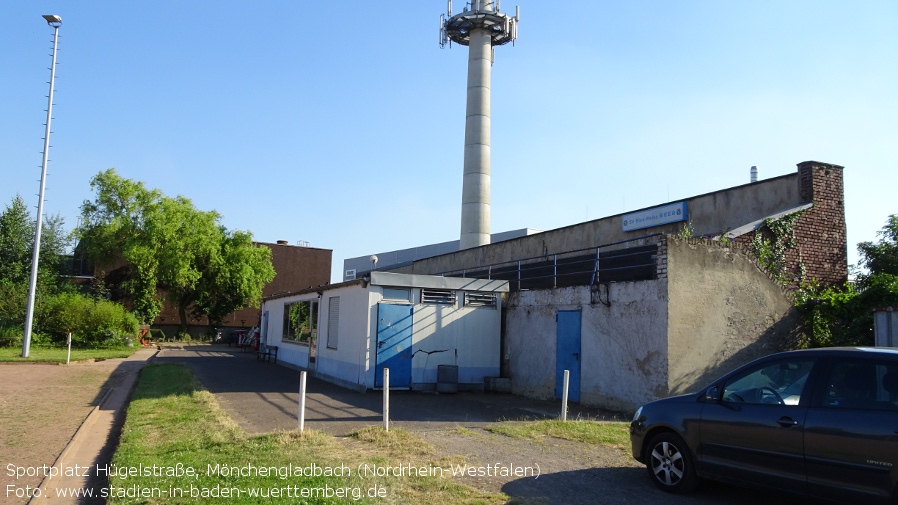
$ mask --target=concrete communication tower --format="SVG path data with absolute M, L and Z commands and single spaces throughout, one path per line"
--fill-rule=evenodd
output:
M 500 0 L 471 0 L 460 14 L 452 15 L 452 1 L 448 0 L 448 14 L 440 16 L 440 47 L 455 42 L 469 47 L 466 112 L 460 250 L 490 244 L 490 90 L 491 68 L 494 57 L 493 46 L 506 44 L 516 39 L 519 19 L 519 8 L 513 16 L 500 13 Z

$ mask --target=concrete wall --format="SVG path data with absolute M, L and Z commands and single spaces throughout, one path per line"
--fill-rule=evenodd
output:
M 377 268 L 383 270 L 394 268 L 410 264 L 416 260 L 459 251 L 460 240 L 456 240 L 399 250 L 375 253 L 378 259 Z M 362 277 L 371 271 L 373 267 L 370 254 L 352 258 L 344 259 L 343 263 L 344 275 L 344 281 Z M 496 243 L 538 233 L 542 230 L 526 229 L 515 230 L 491 234 L 490 243 Z M 350 278 L 345 275 L 348 270 L 355 270 L 355 274 Z
M 723 373 L 754 359 L 783 349 L 794 342 L 802 324 L 790 300 L 781 287 L 759 268 L 753 257 L 737 244 L 725 244 L 708 240 L 668 237 L 666 248 L 662 248 L 660 255 L 666 254 L 669 298 L 668 345 L 669 395 L 680 394 L 697 390 Z
M 321 296 L 315 291 L 302 291 L 297 294 L 272 298 L 264 301 L 262 310 L 269 313 L 267 333 L 268 344 L 278 346 L 278 361 L 312 371 L 317 376 L 346 387 L 364 389 L 368 359 L 369 291 L 356 282 L 321 291 Z M 316 363 L 309 364 L 309 346 L 302 343 L 282 341 L 285 304 L 312 299 L 319 299 L 318 328 L 316 347 Z M 333 297 L 340 297 L 339 317 L 337 321 L 337 348 L 328 347 L 329 315 L 329 300 Z
M 461 389 L 482 389 L 485 377 L 495 377 L 499 375 L 501 318 L 499 308 L 493 308 L 422 304 L 415 304 L 413 315 L 413 351 L 412 373 L 413 389 L 431 390 L 435 388 L 437 381 L 437 366 L 442 365 L 458 365 L 458 381 Z
M 369 337 L 369 329 L 372 323 L 370 312 L 371 304 L 371 295 L 369 290 L 357 284 L 326 290 L 320 300 L 318 324 L 319 328 L 315 375 L 342 385 L 350 387 L 373 384 L 373 366 L 371 358 L 371 343 Z M 336 331 L 337 341 L 335 348 L 328 345 L 328 335 L 330 329 L 330 299 L 339 297 L 339 314 Z
M 694 391 L 720 375 L 755 358 L 781 350 L 797 340 L 802 323 L 784 290 L 760 269 L 752 256 L 740 245 L 697 239 L 666 238 L 658 249 L 659 278 L 655 280 L 619 283 L 549 290 L 516 291 L 509 294 L 504 315 L 506 328 L 503 352 L 508 356 L 507 370 L 515 394 L 544 399 L 555 397 L 556 313 L 560 310 L 581 310 L 581 361 L 580 394 L 581 404 L 627 412 L 648 401 Z
M 516 239 L 416 261 L 413 264 L 393 270 L 402 273 L 437 274 L 550 254 L 588 248 L 634 238 L 653 233 L 666 233 L 675 234 L 682 230 L 684 223 L 676 223 L 623 233 L 621 222 L 622 214 L 603 218 Z M 685 199 L 688 213 L 696 235 L 709 235 L 719 233 L 794 207 L 802 203 L 799 185 L 799 174 L 795 173 Z
M 597 406 L 616 411 L 630 411 L 645 402 L 665 395 L 667 388 L 667 280 L 660 279 L 655 281 L 623 282 L 599 287 L 599 291 L 593 292 L 587 287 L 512 292 L 509 296 L 505 310 L 506 332 L 504 351 L 509 357 L 508 368 L 513 393 L 548 400 L 555 396 L 556 314 L 558 310 L 581 310 L 581 375 L 580 394 L 581 404 Z
M 874 338 L 875 346 L 880 347 L 898 347 L 898 314 L 893 307 L 873 309 L 874 323 Z

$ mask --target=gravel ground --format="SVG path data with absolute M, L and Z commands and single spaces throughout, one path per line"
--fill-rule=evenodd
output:
M 109 388 L 115 386 L 121 378 L 121 373 L 116 371 L 120 360 L 72 364 L 68 366 L 51 364 L 0 363 L 0 384 L 5 385 L 0 390 L 0 464 L 2 468 L 0 480 L 0 503 L 25 503 L 28 499 L 19 499 L 14 496 L 7 496 L 6 485 L 13 484 L 20 486 L 36 486 L 42 479 L 37 476 L 18 479 L 9 476 L 8 464 L 17 467 L 34 467 L 44 465 L 52 465 L 87 416 Z

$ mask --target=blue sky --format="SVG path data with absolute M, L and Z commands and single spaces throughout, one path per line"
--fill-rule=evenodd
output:
M 459 238 L 467 47 L 438 48 L 438 17 L 447 8 L 444 0 L 415 0 L 407 2 L 191 1 L 68 2 L 35 0 L 0 5 L 0 203 L 7 205 L 17 193 L 36 207 L 52 35 L 41 14 L 62 16 L 45 212 L 63 215 L 69 228 L 76 226 L 81 202 L 91 197 L 89 178 L 108 167 L 171 196 L 186 195 L 202 210 L 218 210 L 227 228 L 251 231 L 258 241 L 286 240 L 334 250 L 332 280 L 339 281 L 344 258 Z M 857 263 L 856 243 L 873 239 L 898 206 L 898 1 L 632 1 L 620 2 L 520 0 L 521 20 L 516 46 L 498 46 L 492 74 L 492 230 L 550 229 L 747 183 L 750 165 L 758 165 L 761 179 L 792 173 L 800 161 L 813 160 L 844 165 L 850 263 Z M 513 12 L 515 2 L 505 0 L 503 10 Z

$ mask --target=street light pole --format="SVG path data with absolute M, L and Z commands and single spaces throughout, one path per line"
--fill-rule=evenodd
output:
M 29 357 L 37 280 L 42 222 L 45 184 L 48 161 L 49 145 L 51 126 L 53 100 L 58 41 L 58 30 L 61 23 L 61 17 L 57 15 L 42 15 L 48 24 L 54 28 L 54 36 L 48 99 L 47 114 L 39 195 L 30 279 L 29 290 L 29 296 L 27 305 L 22 354 L 23 359 Z

